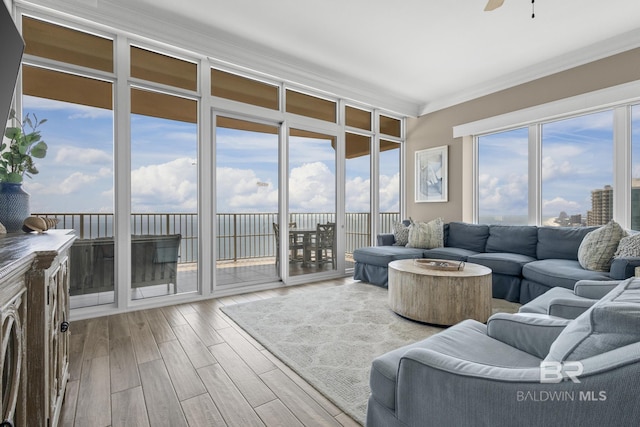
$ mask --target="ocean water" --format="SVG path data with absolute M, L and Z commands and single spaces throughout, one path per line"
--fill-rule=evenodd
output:
M 227 213 L 217 215 L 216 228 L 217 236 L 215 248 L 217 252 L 217 260 L 228 260 L 269 257 L 275 256 L 276 246 L 273 224 L 278 218 L 277 213 Z M 154 235 L 181 234 L 180 262 L 196 262 L 198 258 L 198 218 L 196 214 L 171 213 L 160 213 L 156 214 L 133 214 L 131 220 L 132 235 Z M 89 213 L 67 214 L 40 213 L 35 215 L 58 218 L 59 222 L 56 228 L 74 229 L 80 239 L 91 239 L 113 237 L 114 226 L 112 214 L 101 214 Z M 346 252 L 352 252 L 356 247 L 368 246 L 370 242 L 369 230 L 371 221 L 369 213 L 347 213 L 345 218 Z M 291 213 L 288 222 L 295 222 L 298 228 L 313 229 L 320 223 L 335 222 L 335 213 Z M 381 231 L 389 233 L 391 224 L 398 219 L 398 213 L 381 213 Z

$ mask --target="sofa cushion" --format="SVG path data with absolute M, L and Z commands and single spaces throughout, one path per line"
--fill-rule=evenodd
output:
M 540 283 L 549 287 L 560 286 L 565 288 L 572 289 L 577 281 L 586 279 L 595 280 L 611 280 L 607 273 L 582 269 L 578 261 L 573 260 L 555 259 L 545 259 L 531 262 L 523 266 L 522 273 L 523 277 L 531 281 Z
M 450 222 L 448 227 L 447 240 L 445 246 L 465 249 L 477 252 L 485 252 L 487 238 L 489 237 L 489 226 L 487 225 L 473 224 L 461 222 Z
M 610 271 L 611 262 L 620 241 L 624 237 L 626 233 L 619 224 L 612 220 L 608 224 L 588 233 L 582 241 L 578 250 L 578 260 L 583 268 L 596 271 Z
M 622 282 L 584 313 L 569 324 L 553 343 L 545 360 L 556 361 L 560 362 L 581 360 L 631 344 L 640 342 L 640 279 L 631 278 Z
M 537 260 L 533 257 L 516 253 L 479 253 L 481 254 L 472 255 L 468 257 L 467 261 L 471 263 L 479 264 L 490 268 L 494 274 L 495 273 L 504 274 L 514 276 L 521 276 L 523 265 Z
M 354 260 L 361 263 L 384 267 L 387 267 L 389 262 L 401 259 L 409 259 L 422 258 L 423 253 L 423 249 L 410 248 L 394 246 L 378 246 L 376 247 L 365 247 L 354 250 Z
M 535 258 L 538 238 L 537 226 L 493 225 L 489 225 L 489 235 L 486 244 L 485 252 L 504 253 L 504 252 L 520 254 Z
M 578 249 L 585 235 L 591 231 L 597 229 L 597 227 L 538 227 L 537 259 L 561 259 L 578 260 Z
M 423 255 L 424 258 L 441 259 L 461 261 L 467 261 L 467 258 L 472 255 L 477 254 L 478 252 L 466 249 L 453 247 L 443 247 L 439 248 L 424 250 Z
M 437 218 L 426 223 L 424 222 L 417 222 L 411 221 L 409 228 L 407 247 L 416 248 L 430 249 L 444 246 L 444 232 L 443 230 L 444 222 L 442 218 Z
M 396 386 L 398 366 L 403 355 L 409 350 L 415 348 L 427 348 L 436 352 L 487 365 L 495 365 L 495 360 L 500 360 L 500 366 L 510 368 L 534 367 L 539 366 L 540 359 L 516 348 L 489 337 L 486 333 L 486 326 L 476 321 L 466 320 L 426 339 L 391 351 L 373 360 L 370 378 L 371 391 L 376 401 L 393 410 L 396 403 Z M 474 348 L 474 352 L 469 352 L 468 348 Z

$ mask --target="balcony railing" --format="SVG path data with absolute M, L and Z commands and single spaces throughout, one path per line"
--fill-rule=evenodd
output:
M 235 261 L 243 259 L 274 257 L 276 249 L 273 224 L 278 218 L 278 213 L 226 213 L 216 215 L 217 237 L 216 245 L 218 261 Z M 131 227 L 133 235 L 158 235 L 181 234 L 180 263 L 198 262 L 198 228 L 197 213 L 165 213 L 141 214 L 133 213 L 131 217 Z M 38 213 L 34 215 L 60 219 L 57 228 L 64 229 L 74 229 L 79 239 L 92 239 L 113 237 L 113 214 L 97 213 Z M 355 248 L 369 245 L 371 217 L 369 213 L 347 213 L 345 219 L 346 253 L 351 254 Z M 288 222 L 295 222 L 298 228 L 314 228 L 319 223 L 335 222 L 335 213 L 290 213 Z M 380 213 L 380 232 L 391 232 L 393 223 L 399 220 L 399 214 L 396 212 Z

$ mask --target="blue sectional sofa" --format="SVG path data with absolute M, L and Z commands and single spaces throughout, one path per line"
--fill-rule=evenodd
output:
M 431 258 L 465 261 L 490 267 L 493 272 L 493 297 L 525 304 L 555 286 L 572 289 L 578 280 L 622 280 L 634 275 L 635 267 L 640 265 L 640 258 L 614 258 L 610 272 L 585 270 L 578 261 L 578 249 L 585 235 L 597 227 L 546 227 L 472 224 L 461 222 L 452 222 L 444 225 L 444 247 L 429 249 L 410 248 L 402 246 L 394 246 L 395 238 L 393 234 L 382 234 L 378 236 L 377 246 L 360 248 L 354 251 L 354 279 L 386 287 L 388 275 L 387 268 L 389 262 L 400 259 Z

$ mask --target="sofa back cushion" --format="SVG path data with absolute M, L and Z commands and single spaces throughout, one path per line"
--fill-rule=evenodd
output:
M 596 229 L 598 227 L 538 227 L 537 259 L 562 259 L 577 260 L 578 253 L 578 249 L 583 239 L 587 233 Z
M 448 231 L 446 235 L 446 239 L 445 246 L 465 249 L 477 252 L 485 252 L 487 238 L 489 237 L 489 226 L 487 225 L 473 224 L 461 222 L 450 222 L 448 225 Z
M 549 353 L 544 360 L 557 362 L 570 361 L 578 361 L 631 344 L 640 342 L 640 278 L 631 278 L 622 282 L 589 309 L 569 324 L 561 333 L 551 346 Z
M 489 227 L 489 234 L 486 245 L 485 252 L 503 252 L 520 254 L 536 258 L 537 238 L 537 226 L 491 225 Z

